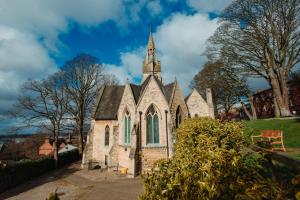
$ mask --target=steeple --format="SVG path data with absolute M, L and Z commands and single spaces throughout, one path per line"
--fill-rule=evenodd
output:
M 160 81 L 161 79 L 161 74 L 160 76 L 161 68 L 160 61 L 158 60 L 157 53 L 155 46 L 154 41 L 151 30 L 149 36 L 149 37 L 147 50 L 145 60 L 143 66 L 143 72 L 144 76 L 143 77 L 143 81 L 150 75 L 155 75 Z

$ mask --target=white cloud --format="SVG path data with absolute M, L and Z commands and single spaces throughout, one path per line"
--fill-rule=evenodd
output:
M 189 84 L 193 77 L 201 68 L 206 60 L 206 57 L 202 55 L 205 49 L 205 42 L 214 32 L 218 25 L 216 20 L 210 20 L 207 15 L 203 14 L 188 15 L 176 14 L 164 21 L 162 25 L 158 27 L 157 31 L 154 34 L 154 38 L 161 62 L 163 78 L 164 82 L 171 82 L 176 77 L 186 95 L 189 91 Z M 146 45 L 131 52 L 121 53 L 121 66 L 111 66 L 111 71 L 115 73 L 124 80 L 128 77 L 131 79 L 142 76 L 142 63 L 146 50 Z
M 147 7 L 149 12 L 152 16 L 156 16 L 162 12 L 162 7 L 159 0 L 156 0 L 148 2 Z
M 130 52 L 124 52 L 120 54 L 121 63 L 119 66 L 110 64 L 104 64 L 104 67 L 107 69 L 108 73 L 114 74 L 118 77 L 121 82 L 121 83 L 125 83 L 126 79 L 128 79 L 133 82 L 134 78 L 142 77 L 142 65 L 144 58 L 144 51 L 146 47 L 142 47 Z
M 229 5 L 232 1 L 233 0 L 187 0 L 188 5 L 189 5 L 196 10 L 200 12 L 219 12 L 221 11 Z
M 50 73 L 54 72 L 56 68 L 53 62 L 48 56 L 47 50 L 40 45 L 35 39 L 32 35 L 24 33 L 12 28 L 5 26 L 0 25 L 0 91 L 1 99 L 0 104 L 2 108 L 9 108 L 9 105 L 12 104 L 17 95 L 19 87 L 26 79 L 31 78 L 40 78 L 45 76 Z
M 206 14 L 198 14 L 191 15 L 175 14 L 171 18 L 166 20 L 157 30 L 154 36 L 161 54 L 161 59 L 163 74 L 166 80 L 169 81 L 174 80 L 175 75 L 180 83 L 185 94 L 189 91 L 188 87 L 193 77 L 202 67 L 207 58 L 203 54 L 206 46 L 205 45 L 206 41 L 214 32 L 218 26 L 217 19 L 211 21 Z
M 53 60 L 49 57 L 49 53 L 54 54 L 58 54 L 60 49 L 64 46 L 60 41 L 58 37 L 61 33 L 69 31 L 70 26 L 70 22 L 74 22 L 84 26 L 96 26 L 101 23 L 108 20 L 113 20 L 119 23 L 122 23 L 124 13 L 123 0 L 117 0 L 104 1 L 94 0 L 79 1 L 67 0 L 62 1 L 58 0 L 45 0 L 41 1 L 31 0 L 22 1 L 14 0 L 2 0 L 0 6 L 0 94 L 1 98 L 0 105 L 0 112 L 3 113 L 5 109 L 9 109 L 18 95 L 18 90 L 21 84 L 28 78 L 43 78 L 57 69 Z

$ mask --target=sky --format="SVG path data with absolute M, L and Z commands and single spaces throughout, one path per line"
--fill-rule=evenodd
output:
M 151 28 L 162 67 L 162 74 L 165 84 L 177 78 L 185 95 L 190 91 L 189 84 L 193 77 L 202 67 L 206 60 L 204 53 L 206 41 L 214 32 L 218 26 L 218 15 L 220 11 L 230 4 L 231 0 L 90 0 L 42 0 L 28 0 L 24 1 L 16 0 L 0 0 L 0 133 L 14 122 L 5 119 L 7 111 L 11 110 L 19 94 L 22 83 L 28 79 L 41 79 L 58 70 L 60 66 L 80 53 L 88 53 L 100 59 L 107 72 L 115 74 L 123 84 L 127 78 L 133 82 L 138 83 L 142 75 L 142 63 L 145 56 L 149 33 L 149 26 Z

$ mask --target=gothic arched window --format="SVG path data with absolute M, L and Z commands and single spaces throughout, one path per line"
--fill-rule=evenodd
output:
M 176 120 L 175 118 L 176 122 L 175 120 L 176 128 L 178 128 L 182 120 L 182 116 L 180 107 L 179 105 L 176 111 Z
M 130 115 L 128 111 L 126 111 L 124 119 L 124 143 L 126 144 L 130 144 L 130 140 L 131 140 L 130 136 L 131 124 L 131 120 Z
M 147 114 L 147 144 L 158 144 L 159 142 L 159 120 L 157 111 L 155 110 L 153 106 L 151 106 L 148 111 Z
M 110 129 L 108 125 L 105 127 L 105 146 L 109 146 L 109 133 Z

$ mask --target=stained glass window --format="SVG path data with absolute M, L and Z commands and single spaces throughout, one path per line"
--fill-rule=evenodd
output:
M 159 144 L 159 120 L 158 115 L 156 111 L 153 106 L 151 106 L 148 111 L 147 116 L 147 144 Z
M 127 111 L 125 115 L 124 122 L 124 140 L 125 144 L 130 144 L 131 140 L 130 136 L 131 124 L 131 118 L 129 112 Z

